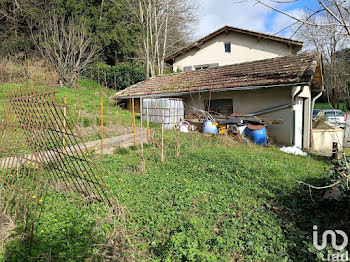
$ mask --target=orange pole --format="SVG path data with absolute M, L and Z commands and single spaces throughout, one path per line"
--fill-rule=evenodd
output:
M 165 157 L 164 156 L 164 115 L 165 117 L 164 108 L 163 110 L 162 118 L 161 135 L 161 162 L 164 162 Z
M 67 109 L 67 98 L 65 95 L 64 100 L 64 118 L 63 122 L 64 126 L 64 133 L 66 129 L 66 121 L 67 115 L 66 117 L 67 111 L 66 113 Z M 65 145 L 66 143 L 64 135 L 63 136 L 63 151 L 65 154 Z
M 150 143 L 150 137 L 149 122 L 149 107 L 148 103 L 149 101 L 150 100 L 146 99 L 147 103 L 146 101 L 146 112 L 147 128 L 147 142 Z
M 103 121 L 104 123 L 103 114 L 103 95 L 101 95 L 101 152 L 103 155 L 103 140 L 104 134 Z
M 133 122 L 134 138 L 134 143 L 136 146 L 136 128 L 135 113 L 135 105 L 134 98 L 132 98 L 132 110 Z

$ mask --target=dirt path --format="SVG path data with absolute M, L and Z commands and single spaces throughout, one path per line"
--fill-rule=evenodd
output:
M 38 164 L 41 159 L 44 159 L 44 162 L 50 162 L 50 159 L 55 159 L 57 155 L 62 153 L 62 149 L 58 151 L 48 151 L 42 152 L 38 154 L 28 154 L 21 157 L 11 157 L 0 159 L 0 169 L 9 168 L 14 168 L 21 165 L 29 164 L 34 165 Z M 134 137 L 133 133 L 109 138 L 104 139 L 103 145 L 104 147 L 104 154 L 113 154 L 115 148 L 120 147 L 128 147 L 134 144 Z M 74 152 L 78 154 L 82 154 L 86 145 L 87 150 L 95 150 L 97 154 L 101 154 L 101 140 L 86 142 L 84 147 L 84 143 L 74 146 L 65 148 L 65 153 L 71 155 L 71 152 Z M 143 142 L 147 144 L 147 132 L 143 130 Z M 141 140 L 141 133 L 139 132 L 136 137 L 137 144 L 140 144 Z

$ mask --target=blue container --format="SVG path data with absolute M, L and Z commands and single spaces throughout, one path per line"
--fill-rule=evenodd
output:
M 248 127 L 244 130 L 246 130 L 246 135 L 252 142 L 256 144 L 265 146 L 267 145 L 266 128 L 267 127 L 264 127 L 258 130 L 253 130 Z
M 218 130 L 217 126 L 213 125 L 213 122 L 208 120 L 205 120 L 203 123 L 202 128 L 202 132 L 206 134 L 218 134 Z

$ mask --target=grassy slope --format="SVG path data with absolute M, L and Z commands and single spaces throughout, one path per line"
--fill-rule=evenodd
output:
M 143 256 L 151 260 L 181 261 L 185 260 L 198 261 L 234 260 L 235 259 L 277 261 L 313 261 L 317 257 L 307 249 L 312 246 L 311 231 L 314 224 L 321 225 L 327 228 L 341 227 L 338 223 L 338 210 L 341 204 L 333 201 L 321 201 L 323 191 L 313 192 L 313 203 L 308 189 L 295 183 L 290 177 L 318 185 L 323 185 L 328 179 L 324 170 L 330 167 L 328 163 L 310 156 L 304 157 L 288 155 L 280 152 L 277 148 L 265 148 L 252 145 L 246 146 L 217 138 L 205 137 L 199 134 L 181 134 L 181 155 L 177 159 L 175 155 L 175 138 L 173 132 L 166 132 L 167 159 L 165 163 L 160 163 L 159 148 L 159 131 L 156 131 L 156 141 L 145 148 L 147 174 L 140 174 L 140 148 L 120 149 L 112 156 L 99 158 L 98 164 L 113 192 L 121 204 L 127 207 L 130 213 L 129 230 L 137 236 L 137 249 L 143 252 Z M 73 194 L 66 195 L 51 189 L 43 198 L 44 208 L 39 218 L 35 233 L 37 244 L 33 246 L 32 261 L 44 260 L 44 255 L 58 261 L 64 257 L 65 261 L 82 261 L 93 254 L 96 244 L 103 243 L 110 229 L 109 223 L 95 224 L 106 215 L 106 210 L 102 205 L 96 204 L 88 206 L 82 204 L 80 198 Z M 80 100 L 84 102 L 85 110 L 97 114 L 96 90 L 78 90 Z M 14 254 L 13 262 L 27 257 L 28 247 L 15 240 L 8 245 L 7 254 Z M 129 125 L 130 113 L 121 111 L 119 117 Z M 74 99 L 74 91 L 63 89 L 59 96 L 67 94 L 70 100 Z M 105 106 L 110 110 L 116 110 L 110 105 Z
M 278 149 L 239 145 L 229 146 L 215 138 L 209 138 L 194 134 L 183 137 L 182 157 L 176 159 L 171 134 L 168 136 L 168 161 L 164 164 L 159 163 L 159 150 L 153 147 L 147 148 L 147 175 L 141 175 L 134 172 L 139 163 L 139 159 L 132 150 L 104 159 L 101 164 L 105 167 L 109 183 L 121 202 L 127 205 L 131 213 L 133 226 L 152 248 L 153 255 L 171 260 L 189 259 L 194 260 L 211 260 L 243 257 L 247 260 L 283 261 L 289 259 L 308 262 L 312 259 L 303 241 L 311 245 L 310 234 L 315 213 L 310 209 L 312 203 L 307 190 L 297 186 L 288 175 L 295 178 L 320 183 L 324 177 L 323 170 L 328 165 L 315 160 L 311 157 L 299 157 L 281 154 Z M 272 210 L 281 208 L 281 216 Z M 289 211 L 293 216 L 289 217 Z
M 100 110 L 100 97 L 102 93 L 104 104 L 104 126 L 110 126 L 114 127 L 118 126 L 125 126 L 130 127 L 132 124 L 132 119 L 130 113 L 123 110 L 110 103 L 109 98 L 115 92 L 106 88 L 98 88 L 98 85 L 94 81 L 93 83 L 89 80 L 82 79 L 79 84 L 82 88 L 75 89 L 65 88 L 56 88 L 57 93 L 57 97 L 60 103 L 63 104 L 64 98 L 66 96 L 70 116 L 80 129 L 88 128 L 97 130 L 92 134 L 90 133 L 86 139 L 88 140 L 99 139 L 98 133 L 101 121 Z M 0 85 L 0 116 L 3 109 L 4 100 L 6 99 L 6 93 L 14 88 L 25 88 L 26 84 L 21 85 L 19 84 L 7 84 L 5 85 Z M 137 121 L 138 125 L 139 121 Z

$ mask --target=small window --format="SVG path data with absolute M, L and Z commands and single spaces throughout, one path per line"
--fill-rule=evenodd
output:
M 225 43 L 225 52 L 227 53 L 231 53 L 231 43 Z
M 205 100 L 204 103 L 204 107 L 206 111 L 219 113 L 225 115 L 229 115 L 233 113 L 233 100 L 231 99 L 215 99 L 213 100 Z
M 195 68 L 195 70 L 207 69 L 211 66 L 208 64 L 206 65 L 200 65 L 194 66 Z

